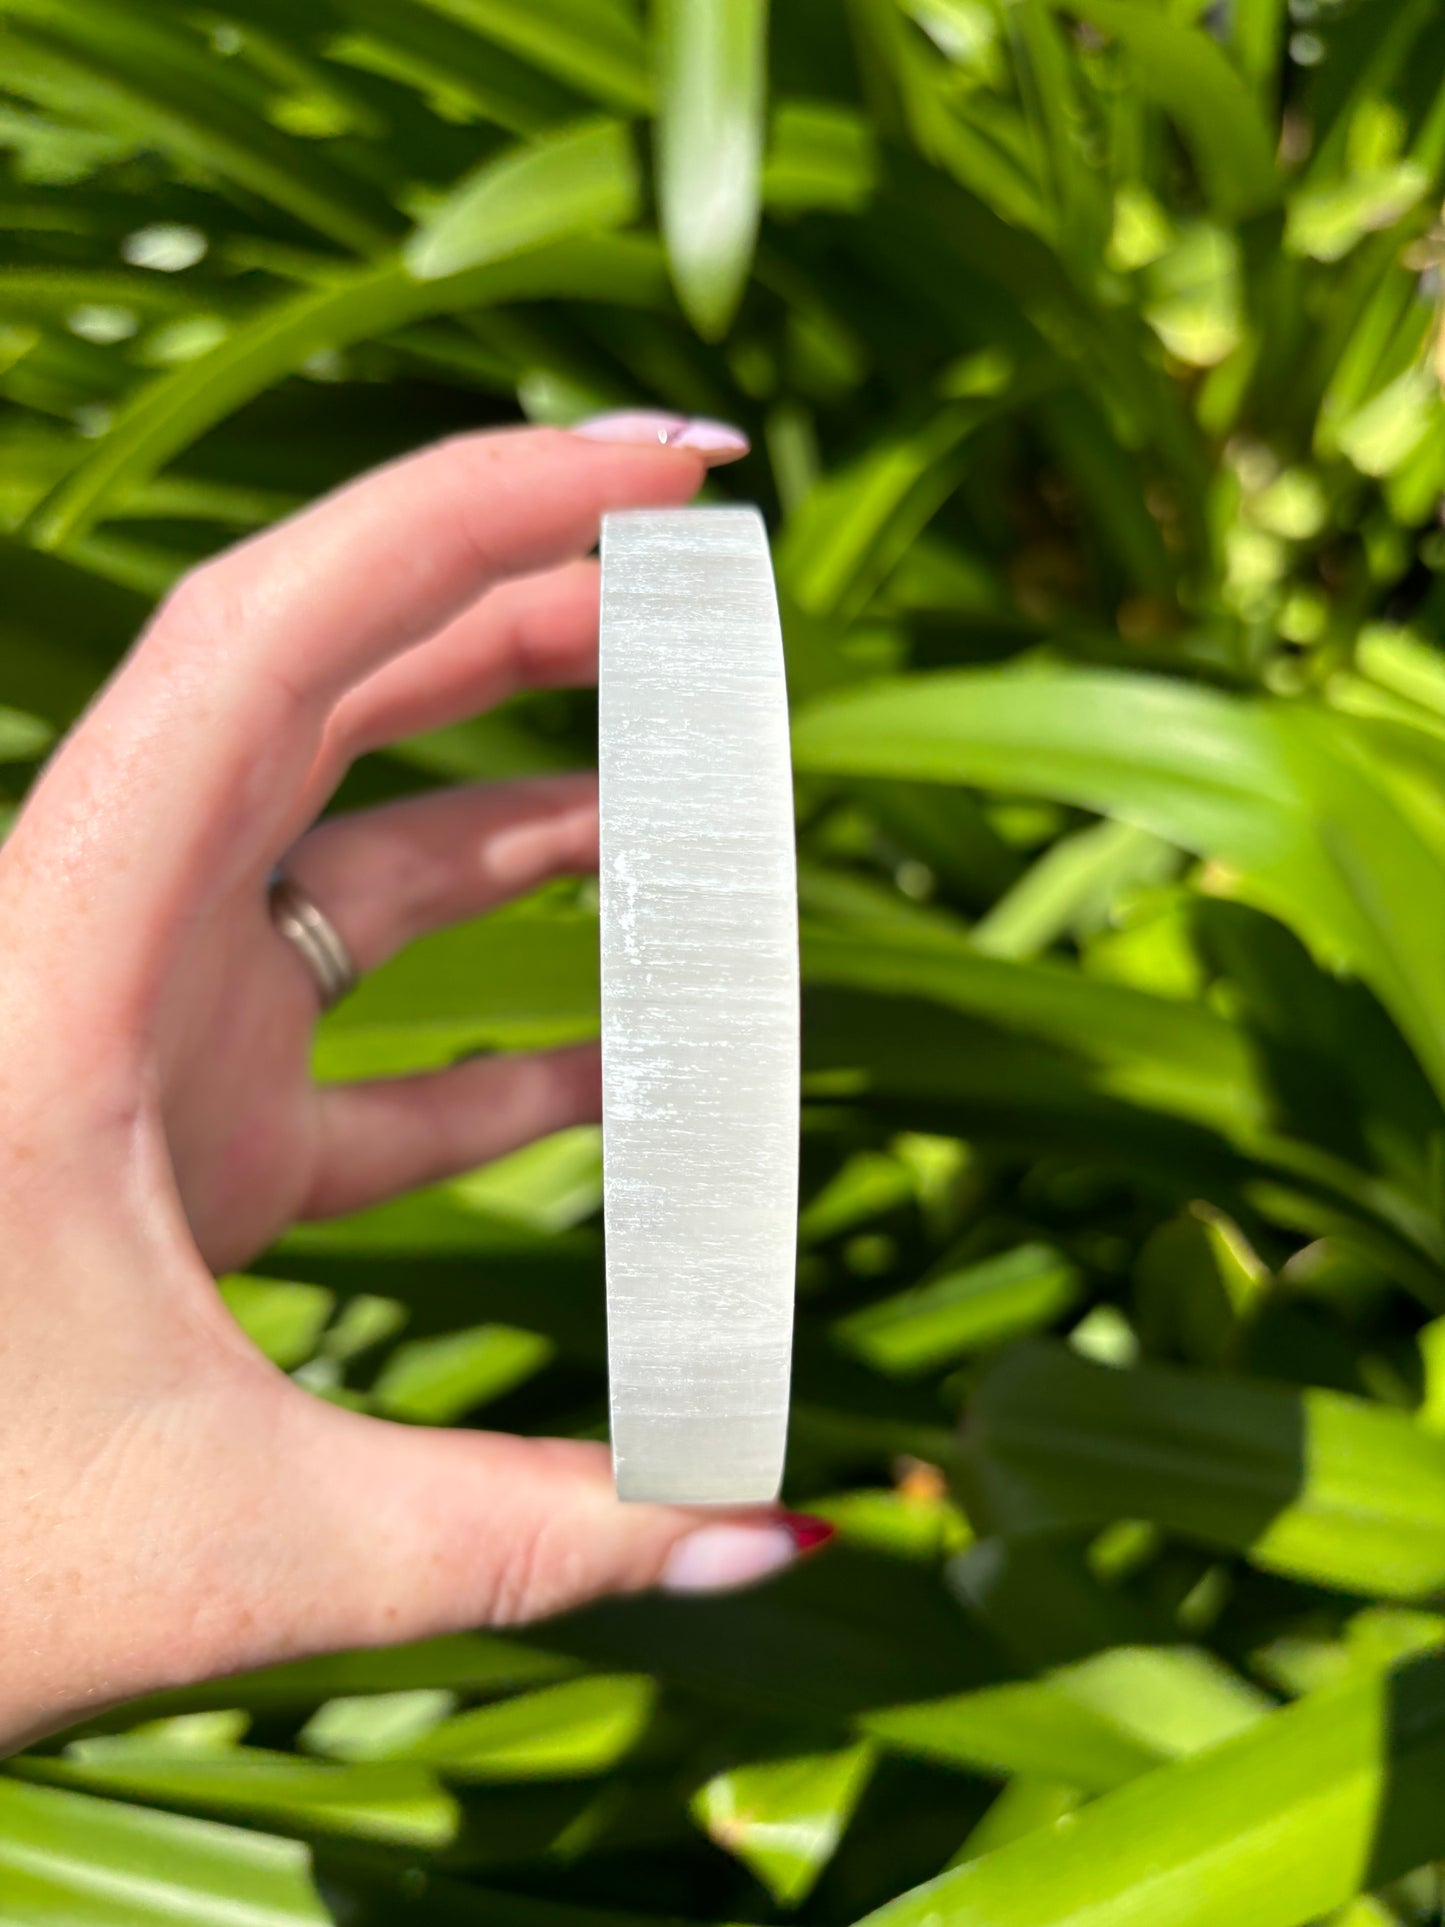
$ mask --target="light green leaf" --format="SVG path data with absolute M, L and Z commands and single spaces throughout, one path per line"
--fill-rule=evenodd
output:
M 892 1557 L 933 1562 L 942 1555 L 962 1551 L 970 1543 L 970 1529 L 959 1508 L 947 1498 L 941 1480 L 927 1470 L 913 1484 L 887 1488 L 852 1487 L 835 1495 L 808 1499 L 809 1513 L 833 1523 L 842 1542 Z
M 321 1286 L 239 1276 L 221 1279 L 219 1287 L 224 1302 L 244 1332 L 267 1358 L 288 1371 L 312 1355 L 335 1302 L 333 1294 Z
M 839 1341 L 876 1368 L 899 1376 L 932 1371 L 973 1351 L 1036 1331 L 1060 1317 L 1078 1298 L 1081 1284 L 1075 1269 L 1056 1249 L 1032 1243 L 960 1268 L 950 1268 L 916 1286 L 845 1316 L 834 1328 Z
M 998 1686 L 917 1705 L 896 1707 L 865 1715 L 861 1727 L 887 1747 L 995 1775 L 1056 1776 L 1091 1792 L 1100 1792 L 1147 1773 L 1158 1764 L 1207 1748 L 1259 1722 L 1270 1702 L 1211 1657 L 1189 1648 L 1118 1647 L 1035 1680 Z
M 363 981 L 356 993 L 330 1014 L 318 1041 L 317 1064 L 323 1075 L 352 1077 L 370 1071 L 449 1061 L 462 1051 L 484 1047 L 514 1047 L 595 1035 L 599 1000 L 596 917 L 561 910 L 544 916 L 501 915 L 444 932 L 413 945 Z
M 575 236 L 624 225 L 636 218 L 640 189 L 636 158 L 628 130 L 618 122 L 603 120 L 566 129 L 492 159 L 461 183 L 417 230 L 402 250 L 406 269 L 418 281 L 431 282 Z
M 308 1927 L 333 1920 L 312 1882 L 310 1853 L 303 1844 L 193 1818 L 6 1779 L 0 1781 L 0 1887 L 8 1914 L 32 1927 L 194 1927 Z
M 45 721 L 16 709 L 0 706 L 0 761 L 33 761 L 43 755 L 53 741 L 55 732 Z
M 1115 898 L 1129 886 L 1166 877 L 1176 860 L 1169 845 L 1145 830 L 1126 823 L 1104 823 L 1057 840 L 972 929 L 973 947 L 992 956 L 1022 958 L 1038 954 L 1082 923 L 1104 921 Z
M 1047 1532 L 1144 1518 L 1198 1542 L 1241 1552 L 1258 1566 L 1325 1586 L 1401 1599 L 1424 1598 L 1445 1586 L 1445 1441 L 1419 1427 L 1407 1413 L 1315 1387 L 1299 1390 L 1148 1365 L 1122 1371 L 1095 1365 L 1062 1348 L 1030 1343 L 1008 1353 L 989 1369 L 972 1404 L 961 1464 L 970 1516 L 1008 1534 Z
M 670 266 L 683 308 L 706 339 L 725 335 L 746 286 L 759 221 L 767 47 L 767 0 L 655 0 L 660 86 L 657 122 L 658 203 Z
M 1038 1831 L 1054 1827 L 1076 1811 L 1083 1802 L 1081 1790 L 1056 1781 L 1021 1776 L 1009 1782 L 948 1864 L 952 1867 L 973 1860 Z
M 1329 1147 L 1313 1143 L 1294 1103 L 1286 1107 L 1253 1038 L 1212 1010 L 1095 979 L 1056 964 L 1013 964 L 981 956 L 962 939 L 895 925 L 834 932 L 804 925 L 803 974 L 808 991 L 805 1067 L 851 1075 L 873 1092 L 959 1106 L 965 1118 L 989 1117 L 1010 1132 L 1023 1115 L 1050 1137 L 1064 1129 L 1078 1150 L 1173 1174 L 1193 1186 L 1225 1183 L 1228 1157 L 1238 1153 L 1296 1187 L 1299 1208 L 1343 1215 L 1372 1241 L 1383 1233 L 1399 1273 L 1433 1305 L 1439 1302 L 1445 1245 L 1431 1211 L 1392 1185 L 1369 1179 Z M 1325 1227 L 1308 1215 L 1297 1222 Z
M 1168 351 L 1178 360 L 1195 367 L 1214 367 L 1239 347 L 1244 335 L 1245 321 L 1238 246 L 1232 234 L 1203 221 L 1185 226 L 1177 240 L 1142 271 L 1146 297 L 1143 313 Z
M 804 1900 L 831 1858 L 865 1788 L 873 1767 L 873 1749 L 862 1744 L 838 1752 L 778 1760 L 731 1769 L 712 1778 L 693 1796 L 689 1809 L 714 1842 L 749 1866 L 780 1905 L 793 1908 Z
M 1333 261 L 1345 255 L 1366 233 L 1393 225 L 1422 199 L 1430 184 L 1425 169 L 1406 160 L 1392 166 L 1377 168 L 1332 184 L 1303 186 L 1291 199 L 1286 227 L 1286 245 L 1296 252 L 1321 261 Z
M 512 1220 L 541 1231 L 562 1231 L 582 1222 L 600 1209 L 602 1201 L 602 1146 L 600 1125 L 582 1125 L 552 1134 L 486 1165 L 482 1170 L 453 1182 L 452 1193 L 468 1207 L 501 1220 Z
M 643 1676 L 596 1674 L 459 1714 L 396 1749 L 393 1757 L 429 1763 L 452 1777 L 498 1781 L 587 1777 L 607 1771 L 634 1748 L 650 1721 L 656 1694 L 655 1683 Z
M 503 261 L 427 282 L 417 282 L 398 259 L 341 274 L 332 282 L 286 297 L 235 331 L 210 352 L 147 384 L 106 433 L 35 511 L 28 528 L 32 539 L 44 547 L 64 546 L 214 425 L 304 365 L 312 355 L 381 336 L 425 316 L 563 293 L 605 301 L 651 305 L 664 296 L 661 262 L 654 244 L 639 238 L 580 236 Z
M 423 1766 L 402 1762 L 331 1765 L 300 1759 L 288 1753 L 241 1747 L 214 1754 L 190 1753 L 122 1734 L 74 1741 L 61 1760 L 30 1759 L 24 1768 L 28 1775 L 75 1789 L 163 1802 L 179 1802 L 196 1809 L 325 1833 L 415 1845 L 442 1846 L 455 1837 L 460 1816 L 456 1804 Z
M 1198 1756 L 1147 1775 L 1090 1805 L 1064 1825 L 1023 1839 L 916 1888 L 868 1916 L 869 1927 L 1159 1927 L 1297 1927 L 1445 1852 L 1445 1813 L 1437 1794 L 1445 1762 L 1445 1661 L 1428 1658 L 1381 1678 L 1310 1698 Z
M 789 215 L 817 210 L 856 214 L 869 202 L 877 184 L 878 162 L 875 139 L 870 124 L 853 110 L 832 103 L 797 99 L 780 101 L 772 116 L 761 181 L 762 199 L 770 213 Z
M 218 1708 L 242 1707 L 273 1715 L 294 1716 L 333 1699 L 443 1690 L 489 1695 L 515 1691 L 576 1672 L 575 1663 L 560 1655 L 493 1633 L 463 1633 L 391 1648 L 322 1656 L 281 1664 L 240 1677 L 179 1689 L 144 1701 L 146 1710 L 171 1715 Z
M 539 1334 L 503 1326 L 491 1325 L 402 1344 L 392 1353 L 377 1380 L 372 1395 L 378 1409 L 388 1416 L 424 1423 L 454 1424 L 468 1413 L 516 1388 L 545 1366 L 554 1352 L 549 1340 Z
M 303 1728 L 298 1740 L 308 1750 L 333 1760 L 350 1761 L 384 1758 L 434 1730 L 455 1708 L 456 1694 L 440 1688 L 419 1688 L 410 1690 L 330 1700 L 320 1707 Z
M 1334 430 L 1336 446 L 1363 474 L 1378 477 L 1393 475 L 1416 453 L 1441 415 L 1438 384 L 1428 369 L 1413 365 L 1368 400 Z
M 1268 909 L 1295 927 L 1326 961 L 1356 971 L 1380 996 L 1445 1096 L 1445 925 L 1421 911 L 1445 888 L 1445 868 L 1392 794 L 1390 780 L 1366 734 L 1349 720 L 1304 706 L 1251 702 L 1163 679 L 1060 668 L 1027 673 L 957 672 L 876 685 L 819 698 L 797 718 L 794 757 L 806 771 L 972 782 L 1054 796 L 1103 811 L 1220 861 L 1216 888 Z
M 776 559 L 781 582 L 803 610 L 813 615 L 852 613 L 900 559 L 958 483 L 957 451 L 964 440 L 991 413 L 988 403 L 958 403 L 947 408 L 917 432 L 875 442 L 860 461 L 821 482 L 810 491 L 787 526 Z
M 913 1177 L 901 1160 L 884 1153 L 865 1151 L 848 1160 L 799 1213 L 799 1242 L 804 1248 L 836 1237 L 902 1205 L 916 1193 Z

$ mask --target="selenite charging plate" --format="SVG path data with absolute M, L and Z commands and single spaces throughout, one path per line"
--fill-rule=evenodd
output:
M 787 1424 L 797 1228 L 799 1021 L 796 867 L 786 686 L 774 580 L 763 519 L 751 506 L 615 512 L 603 518 L 599 682 L 600 864 L 604 1189 L 612 1452 L 621 1499 L 703 1503 L 768 1501 L 780 1488 Z

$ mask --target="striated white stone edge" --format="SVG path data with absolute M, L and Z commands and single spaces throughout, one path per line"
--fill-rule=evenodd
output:
M 781 633 L 765 526 L 753 507 L 623 511 L 603 518 L 599 683 L 604 1174 L 611 1423 L 617 1491 L 623 1499 L 703 1503 L 765 1502 L 778 1494 L 788 1413 L 797 1220 L 799 1008 L 796 871 L 788 717 Z

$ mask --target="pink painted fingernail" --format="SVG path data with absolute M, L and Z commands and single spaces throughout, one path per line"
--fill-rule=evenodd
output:
M 747 1585 L 790 1566 L 798 1557 L 818 1549 L 834 1536 L 834 1529 L 825 1521 L 807 1515 L 786 1513 L 756 1524 L 722 1524 L 700 1528 L 672 1546 L 660 1579 L 663 1590 L 674 1592 L 722 1592 Z
M 636 410 L 612 412 L 592 417 L 574 425 L 571 432 L 590 440 L 634 444 L 647 444 L 691 450 L 714 464 L 737 459 L 748 452 L 750 445 L 746 434 L 730 424 L 658 411 Z
M 670 445 L 692 450 L 703 455 L 713 462 L 727 461 L 739 458 L 749 452 L 750 443 L 745 433 L 734 425 L 706 418 L 697 417 L 690 420 L 679 435 L 671 439 Z

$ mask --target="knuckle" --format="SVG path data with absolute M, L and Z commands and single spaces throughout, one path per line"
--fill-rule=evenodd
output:
M 493 1590 L 490 1620 L 497 1626 L 523 1625 L 547 1616 L 578 1599 L 580 1579 L 578 1550 L 556 1534 L 546 1519 L 519 1521 L 503 1556 Z
M 202 640 L 224 634 L 235 621 L 236 600 L 228 572 L 220 561 L 213 560 L 196 566 L 180 578 L 162 602 L 152 627 L 153 636 L 180 636 L 189 641 Z

